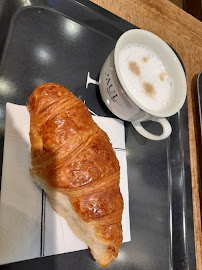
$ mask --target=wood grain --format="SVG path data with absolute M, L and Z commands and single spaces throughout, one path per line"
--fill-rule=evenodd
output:
M 202 69 L 202 23 L 167 0 L 118 0 L 91 0 L 95 3 L 109 11 L 137 26 L 150 31 L 158 35 L 169 44 L 177 51 L 183 62 L 185 67 L 187 79 L 187 91 L 188 108 L 189 126 L 190 146 L 191 164 L 192 182 L 193 204 L 194 219 L 195 241 L 195 246 L 197 270 L 202 270 L 202 240 L 201 225 L 200 202 L 199 190 L 201 178 L 200 171 L 200 166 L 198 157 L 197 138 L 198 133 L 197 130 L 198 125 L 195 115 L 195 100 L 194 93 L 196 93 L 196 76 Z

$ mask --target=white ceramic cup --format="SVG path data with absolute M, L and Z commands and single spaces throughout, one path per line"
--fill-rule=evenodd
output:
M 131 122 L 136 130 L 143 136 L 152 140 L 161 140 L 167 138 L 171 133 L 172 129 L 166 117 L 172 116 L 180 110 L 184 103 L 186 98 L 187 88 L 185 74 L 181 64 L 178 58 L 171 48 L 160 38 L 152 33 L 145 30 L 138 29 L 134 29 L 126 32 L 119 38 L 115 46 L 115 48 L 108 57 L 105 62 L 100 73 L 99 86 L 102 98 L 104 102 L 111 112 L 121 119 Z M 167 107 L 159 113 L 156 113 L 146 108 L 136 100 L 135 96 L 128 90 L 120 72 L 118 57 L 120 50 L 128 44 L 137 44 L 149 48 L 159 56 L 163 64 L 168 75 L 172 78 L 173 84 L 173 93 L 171 101 Z M 160 123 L 163 129 L 162 135 L 156 135 L 152 134 L 142 127 L 141 122 L 149 120 Z

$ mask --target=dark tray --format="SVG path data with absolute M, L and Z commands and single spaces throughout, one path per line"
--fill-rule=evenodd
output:
M 86 105 L 98 115 L 114 117 L 108 110 L 101 100 L 98 86 L 90 84 L 87 90 L 85 88 L 87 72 L 91 73 L 91 77 L 98 80 L 100 70 L 106 58 L 113 48 L 118 38 L 124 31 L 136 27 L 87 1 L 32 1 L 36 4 L 49 6 L 63 13 L 42 7 L 27 7 L 19 10 L 13 18 L 14 10 L 19 9 L 19 1 L 15 0 L 16 6 L 12 5 L 8 0 L 3 2 L 0 12 L 0 30 L 3 26 L 0 48 L 4 43 L 4 51 L 2 55 L 0 70 L 1 142 L 1 151 L 3 151 L 5 106 L 6 102 L 11 102 L 25 105 L 29 96 L 38 84 L 49 81 L 61 83 L 69 89 L 78 97 L 86 101 Z M 195 269 L 195 257 L 192 202 L 187 110 L 187 104 L 185 104 L 180 112 L 169 119 L 172 125 L 173 131 L 169 139 L 157 142 L 147 140 L 137 133 L 130 123 L 125 122 L 126 144 L 129 187 L 131 235 L 132 241 L 121 245 L 121 257 L 113 262 L 105 269 L 141 269 L 145 270 L 184 269 Z M 101 269 L 89 254 L 88 250 L 42 258 L 1 266 L 5 269 Z M 154 133 L 159 133 L 159 125 L 146 123 L 147 128 Z M 5 45 L 4 40 L 9 21 L 13 17 Z M 5 17 L 6 7 L 11 12 Z

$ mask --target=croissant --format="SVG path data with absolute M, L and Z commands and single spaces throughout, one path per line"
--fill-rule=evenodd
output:
M 122 241 L 122 228 L 121 223 L 123 208 L 123 201 L 119 186 L 120 172 L 119 163 L 106 133 L 98 127 L 84 103 L 76 97 L 62 85 L 54 83 L 45 83 L 38 86 L 29 97 L 30 127 L 31 155 L 31 165 L 30 172 L 34 180 L 45 192 L 54 210 L 60 215 L 65 218 L 69 226 L 76 236 L 87 244 L 92 255 L 99 264 L 104 267 L 117 257 Z

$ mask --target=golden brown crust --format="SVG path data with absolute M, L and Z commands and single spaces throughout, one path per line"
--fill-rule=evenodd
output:
M 119 164 L 108 137 L 106 133 L 98 127 L 84 103 L 76 98 L 71 92 L 61 85 L 54 83 L 45 83 L 37 87 L 29 98 L 30 126 L 31 155 L 32 165 L 31 172 L 33 176 L 41 178 L 47 183 L 49 187 L 58 191 L 67 196 L 74 210 L 82 220 L 94 226 L 96 238 L 106 246 L 106 248 L 103 254 L 107 253 L 108 259 L 104 254 L 102 260 L 97 260 L 101 265 L 105 266 L 111 262 L 118 254 L 118 250 L 122 242 L 122 233 L 121 222 L 123 207 L 123 200 L 120 192 L 119 185 L 120 171 Z M 94 257 L 96 252 L 90 247 Z

